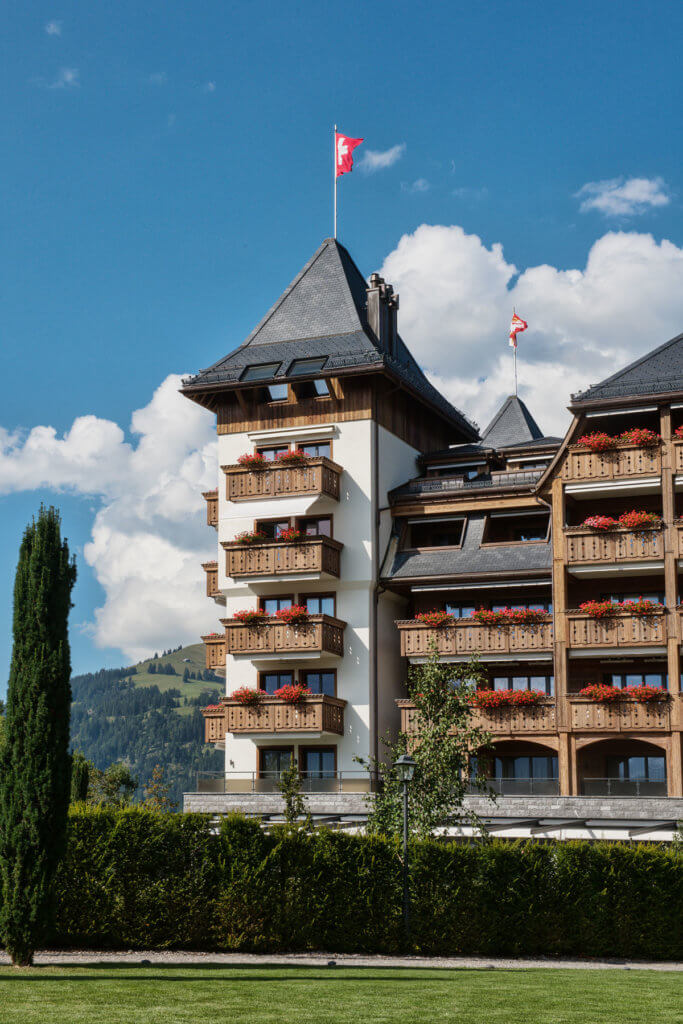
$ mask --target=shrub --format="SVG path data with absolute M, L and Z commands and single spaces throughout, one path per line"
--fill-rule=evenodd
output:
M 210 815 L 181 815 L 139 810 L 114 811 L 94 809 L 69 814 L 66 855 L 56 875 L 57 922 L 50 941 L 56 947 L 100 949 L 199 949 L 207 951 L 328 951 L 395 954 L 402 950 L 401 907 L 402 880 L 399 842 L 374 836 L 345 834 L 324 829 L 308 834 L 274 827 L 267 833 L 254 821 L 230 814 L 217 829 Z M 640 843 L 598 842 L 513 842 L 493 839 L 484 843 L 457 844 L 431 840 L 410 842 L 413 953 L 431 956 L 480 955 L 609 957 L 676 960 L 683 956 L 683 895 L 680 882 L 683 859 L 682 847 Z
M 452 624 L 455 620 L 454 616 L 448 612 L 435 609 L 427 612 L 420 612 L 415 615 L 415 620 L 424 624 L 432 628 L 442 628 Z

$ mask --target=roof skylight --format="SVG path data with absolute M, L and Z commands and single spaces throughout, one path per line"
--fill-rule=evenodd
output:
M 314 357 L 298 359 L 294 360 L 291 364 L 288 371 L 288 376 L 295 376 L 321 372 L 327 360 L 327 356 L 323 357 Z
M 273 378 L 281 366 L 281 362 L 270 362 L 272 363 L 252 364 L 247 366 L 241 376 L 241 381 L 258 381 Z

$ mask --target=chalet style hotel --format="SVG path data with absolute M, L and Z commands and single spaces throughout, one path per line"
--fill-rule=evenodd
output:
M 494 828 L 512 835 L 637 835 L 653 839 L 683 815 L 680 570 L 683 565 L 683 391 L 683 335 L 567 401 L 574 418 L 565 438 L 546 436 L 522 400 L 510 396 L 482 432 L 430 384 L 398 333 L 398 295 L 377 273 L 367 282 L 342 244 L 327 238 L 242 345 L 183 384 L 183 394 L 217 414 L 219 466 L 216 489 L 205 494 L 208 524 L 217 530 L 216 560 L 204 564 L 208 597 L 215 602 L 213 627 L 205 636 L 207 666 L 226 677 L 225 699 L 204 711 L 206 740 L 225 752 L 225 772 L 200 777 L 184 808 L 223 812 L 234 808 L 274 815 L 280 807 L 277 774 L 296 757 L 312 811 L 330 818 L 362 815 L 373 783 L 356 759 L 382 755 L 381 736 L 415 728 L 406 688 L 407 666 L 427 660 L 434 641 L 444 662 L 466 662 L 476 653 L 488 678 L 474 711 L 495 742 L 482 759 L 499 799 L 467 798 Z

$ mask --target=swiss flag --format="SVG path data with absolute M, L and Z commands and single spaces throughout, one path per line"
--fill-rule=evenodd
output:
M 348 137 L 336 131 L 335 136 L 335 156 L 336 178 L 347 172 L 352 171 L 353 163 L 353 150 L 365 140 L 361 139 L 356 139 Z

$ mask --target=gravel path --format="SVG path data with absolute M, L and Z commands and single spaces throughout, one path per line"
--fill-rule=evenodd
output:
M 228 967 L 291 966 L 321 968 L 338 966 L 342 967 L 385 968 L 399 967 L 452 969 L 459 968 L 514 970 L 537 968 L 558 969 L 683 971 L 683 963 L 615 960 L 588 960 L 529 958 L 456 957 L 446 958 L 375 956 L 324 953 L 272 954 L 137 951 L 115 952 L 74 950 L 70 951 L 41 951 L 35 955 L 36 966 L 63 967 L 67 966 L 90 967 L 105 964 L 128 964 L 132 966 L 182 966 L 187 965 L 203 967 L 223 966 Z M 7 965 L 10 961 L 6 954 L 0 951 L 0 965 Z

